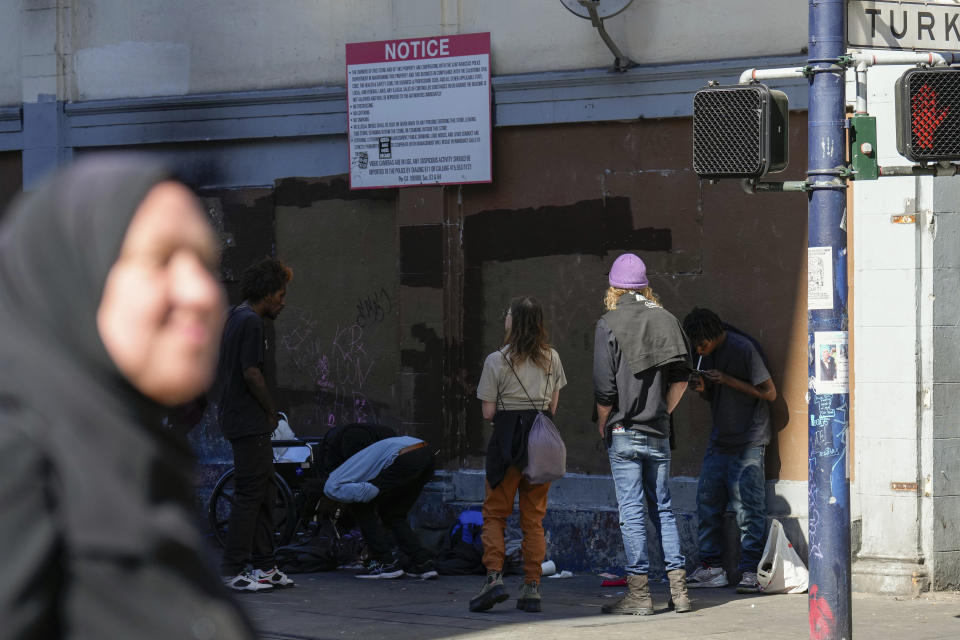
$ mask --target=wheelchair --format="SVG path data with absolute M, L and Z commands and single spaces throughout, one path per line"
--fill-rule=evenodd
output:
M 296 543 L 310 537 L 317 525 L 317 505 L 322 497 L 322 487 L 316 495 L 320 482 L 319 466 L 314 461 L 315 449 L 319 450 L 322 438 L 307 438 L 298 440 L 272 440 L 275 472 L 272 480 L 277 491 L 273 509 L 274 523 L 274 547 L 280 547 Z M 231 467 L 218 480 L 211 494 L 207 508 L 208 521 L 214 539 L 221 547 L 225 546 L 234 492 L 235 469 Z M 309 491 L 312 479 L 314 491 Z

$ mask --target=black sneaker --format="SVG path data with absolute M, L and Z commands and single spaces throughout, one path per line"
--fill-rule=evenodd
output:
M 371 560 L 359 571 L 355 575 L 356 578 L 365 579 L 394 579 L 403 576 L 404 572 L 398 561 L 394 560 L 388 563 L 384 563 L 376 560 Z
M 429 559 L 419 564 L 415 564 L 408 568 L 405 572 L 407 576 L 424 580 L 438 578 L 438 573 L 433 560 Z

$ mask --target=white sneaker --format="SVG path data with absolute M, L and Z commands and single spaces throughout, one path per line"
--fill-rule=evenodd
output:
M 295 582 L 277 568 L 275 567 L 270 570 L 265 572 L 259 569 L 253 571 L 252 576 L 256 581 L 262 585 L 267 585 L 278 588 L 286 588 L 295 586 Z
M 224 576 L 222 579 L 225 585 L 232 590 L 240 592 L 254 592 L 271 590 L 274 585 L 267 583 L 263 583 L 246 571 L 240 571 L 242 572 L 234 576 Z
M 728 580 L 725 571 L 722 567 L 711 567 L 703 565 L 688 576 L 686 583 L 688 588 L 710 588 L 723 587 L 728 584 Z

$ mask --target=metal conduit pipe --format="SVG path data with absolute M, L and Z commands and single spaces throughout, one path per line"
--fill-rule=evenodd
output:
M 858 64 L 862 63 L 867 66 L 880 65 L 913 64 L 927 64 L 933 66 L 943 66 L 951 64 L 960 63 L 960 53 L 942 52 L 926 52 L 922 53 L 903 51 L 891 51 L 887 52 L 863 53 L 859 52 L 851 54 L 851 59 Z
M 960 174 L 960 164 L 944 163 L 926 166 L 920 165 L 894 166 L 878 166 L 878 176 L 916 176 L 927 175 L 939 177 L 950 176 L 954 176 Z
M 855 113 L 865 115 L 868 113 L 867 98 L 867 71 L 868 65 L 863 62 L 858 62 L 856 66 L 856 100 Z
M 739 84 L 747 84 L 758 81 L 772 79 L 795 78 L 800 78 L 804 77 L 804 72 L 803 67 L 796 67 L 792 68 L 788 68 L 770 69 L 762 70 L 754 68 L 747 69 L 740 75 Z
M 760 182 L 753 179 L 748 178 L 741 181 L 741 186 L 744 192 L 750 195 L 762 192 L 801 192 L 809 190 L 809 184 L 805 181 Z

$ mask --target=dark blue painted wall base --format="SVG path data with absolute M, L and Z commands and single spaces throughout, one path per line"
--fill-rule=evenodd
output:
M 558 570 L 568 570 L 579 574 L 607 572 L 622 575 L 625 560 L 617 510 L 613 507 L 596 504 L 589 506 L 568 503 L 562 499 L 579 493 L 581 497 L 607 482 L 612 490 L 612 479 L 600 477 L 577 478 L 565 478 L 556 500 L 550 503 L 544 522 L 547 544 L 547 559 L 554 561 Z M 481 501 L 457 499 L 457 493 L 463 494 L 464 473 L 440 472 L 432 483 L 427 485 L 411 513 L 411 524 L 418 532 L 424 545 L 436 549 L 459 514 L 467 508 L 480 506 Z M 221 438 L 222 447 L 211 440 L 203 447 L 214 461 L 201 464 L 197 476 L 197 501 L 203 526 L 207 528 L 206 505 L 215 482 L 230 465 L 229 448 Z M 675 510 L 682 550 L 686 557 L 688 572 L 699 565 L 696 512 L 690 510 Z M 724 532 L 726 553 L 722 561 L 732 583 L 737 578 L 736 571 L 739 554 L 739 532 L 733 513 L 726 513 Z M 788 537 L 804 560 L 808 555 L 803 522 L 796 518 L 779 516 Z M 655 580 L 666 579 L 659 539 L 652 526 L 648 524 L 651 576 Z M 516 514 L 508 520 L 507 540 L 521 536 L 518 521 Z M 475 475 L 482 480 L 482 474 L 470 473 L 466 482 L 472 483 Z

